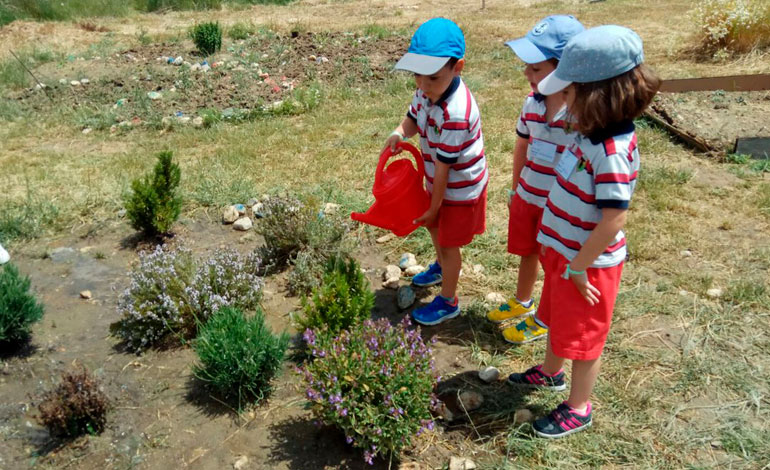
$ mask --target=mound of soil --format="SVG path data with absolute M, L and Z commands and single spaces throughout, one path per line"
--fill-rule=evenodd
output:
M 766 117 L 770 115 L 770 92 L 765 91 L 749 92 L 728 92 L 718 91 L 685 92 L 681 93 L 659 93 L 651 107 L 651 111 L 666 122 L 693 137 L 703 140 L 709 146 L 717 151 L 732 152 L 736 138 L 747 137 L 770 136 L 770 124 Z

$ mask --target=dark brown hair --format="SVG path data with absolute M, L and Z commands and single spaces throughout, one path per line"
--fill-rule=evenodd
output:
M 584 135 L 589 136 L 603 129 L 623 121 L 632 120 L 640 115 L 650 103 L 657 92 L 661 82 L 657 75 L 644 64 L 642 64 L 621 75 L 600 81 L 587 83 L 575 83 L 575 99 L 569 111 L 576 119 L 579 132 Z

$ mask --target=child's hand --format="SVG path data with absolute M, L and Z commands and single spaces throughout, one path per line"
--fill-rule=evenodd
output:
M 570 279 L 587 302 L 592 306 L 598 304 L 601 294 L 599 290 L 589 282 L 588 278 L 586 273 L 578 274 L 570 273 L 569 275 L 566 270 L 562 277 Z
M 438 214 L 438 211 L 430 209 L 428 209 L 423 215 L 414 220 L 413 224 L 420 225 L 431 226 L 433 225 Z
M 397 145 L 403 140 L 403 136 L 395 132 L 389 136 L 386 140 L 383 149 L 389 147 L 394 155 L 399 154 L 402 150 Z

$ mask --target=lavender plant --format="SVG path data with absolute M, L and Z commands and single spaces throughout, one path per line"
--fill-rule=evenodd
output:
M 312 359 L 299 368 L 307 384 L 306 395 L 313 413 L 321 422 L 337 427 L 344 432 L 348 443 L 364 450 L 364 458 L 369 465 L 377 455 L 397 454 L 411 443 L 413 437 L 427 429 L 432 429 L 431 407 L 436 403 L 433 391 L 436 381 L 431 349 L 425 344 L 418 329 L 410 330 L 408 318 L 394 328 L 384 319 L 375 322 L 368 320 L 334 337 L 325 331 L 306 330 L 303 336 L 311 349 Z
M 140 253 L 139 265 L 131 272 L 131 284 L 119 298 L 118 309 L 121 319 L 112 326 L 113 334 L 124 340 L 129 349 L 139 351 L 155 345 L 172 333 L 181 338 L 190 338 L 195 335 L 198 323 L 204 324 L 213 313 L 226 305 L 248 310 L 255 310 L 261 297 L 262 282 L 257 273 L 259 269 L 259 258 L 254 254 L 242 256 L 233 250 L 219 250 L 208 259 L 200 263 L 196 262 L 190 250 L 185 248 L 167 250 L 159 245 L 152 253 Z

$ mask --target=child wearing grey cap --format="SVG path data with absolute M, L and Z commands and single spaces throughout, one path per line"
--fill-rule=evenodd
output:
M 566 390 L 565 374 L 562 368 L 567 358 L 573 362 L 569 397 L 548 415 L 535 421 L 533 427 L 536 435 L 547 438 L 559 438 L 585 429 L 592 424 L 591 394 L 600 369 L 600 358 L 608 335 L 626 253 L 626 237 L 622 231 L 640 167 L 640 156 L 633 122 L 651 102 L 661 82 L 643 62 L 642 40 L 631 30 L 620 26 L 606 25 L 587 30 L 573 37 L 565 46 L 558 68 L 539 83 L 538 90 L 545 95 L 563 93 L 570 114 L 575 118 L 578 133 L 574 142 L 563 153 L 556 167 L 556 181 L 549 193 L 537 239 L 542 246 L 540 260 L 546 277 L 537 314 L 539 320 L 549 327 L 547 348 L 544 362 L 522 373 L 511 374 L 507 382 L 513 386 L 557 390 Z

